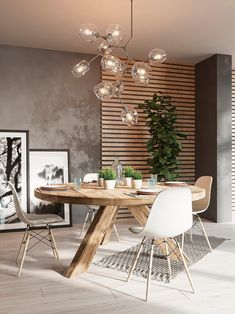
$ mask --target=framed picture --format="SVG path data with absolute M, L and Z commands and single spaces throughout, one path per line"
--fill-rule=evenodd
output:
M 25 224 L 21 223 L 16 215 L 16 213 L 11 190 L 7 185 L 7 181 L 10 181 L 15 187 L 23 210 L 28 211 L 28 152 L 28 131 L 24 130 L 0 130 L 0 231 L 8 231 L 21 229 L 25 227 Z
M 69 150 L 33 149 L 30 152 L 29 162 L 30 184 L 30 199 L 29 212 L 37 214 L 44 214 L 51 213 L 56 214 L 60 216 L 64 219 L 64 222 L 53 224 L 53 226 L 72 226 L 71 215 L 71 205 L 67 204 L 51 203 L 35 198 L 34 193 L 34 189 L 41 186 L 51 184 L 68 183 L 70 178 L 69 155 Z

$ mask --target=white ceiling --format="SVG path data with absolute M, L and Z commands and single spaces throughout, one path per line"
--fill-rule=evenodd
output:
M 131 57 L 145 59 L 152 48 L 161 48 L 167 51 L 169 62 L 195 63 L 215 53 L 233 54 L 233 63 L 235 67 L 235 0 L 134 0 L 134 36 L 128 48 Z M 0 44 L 60 50 L 92 53 L 96 52 L 96 44 L 84 43 L 78 36 L 79 24 L 90 22 L 97 25 L 101 33 L 104 33 L 107 26 L 113 23 L 122 24 L 129 33 L 130 27 L 130 0 L 0 0 Z

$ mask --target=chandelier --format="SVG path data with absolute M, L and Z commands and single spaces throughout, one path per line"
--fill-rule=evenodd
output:
M 72 72 L 75 77 L 79 78 L 85 75 L 90 69 L 90 64 L 100 56 L 101 56 L 101 64 L 102 70 L 106 71 L 114 75 L 116 79 L 114 83 L 113 82 L 105 81 L 97 84 L 94 88 L 94 92 L 98 99 L 102 101 L 108 100 L 114 97 L 121 99 L 125 86 L 123 80 L 126 73 L 130 72 L 136 84 L 140 84 L 145 86 L 149 84 L 151 73 L 151 65 L 161 63 L 165 61 L 167 57 L 164 50 L 156 48 L 150 51 L 148 56 L 148 60 L 140 62 L 136 62 L 130 58 L 127 49 L 129 43 L 133 36 L 133 0 L 131 0 L 131 15 L 130 19 L 131 23 L 131 27 L 130 36 L 123 45 L 123 41 L 125 36 L 125 29 L 121 26 L 117 24 L 111 24 L 106 30 L 105 34 L 100 34 L 96 25 L 92 24 L 83 24 L 80 26 L 79 35 L 84 41 L 92 43 L 100 39 L 102 40 L 97 47 L 97 55 L 89 61 L 82 60 L 72 68 Z M 122 122 L 130 126 L 138 122 L 138 114 L 133 106 L 124 105 L 122 100 L 123 108 L 121 115 Z M 113 50 L 118 49 L 123 51 L 126 59 L 125 62 L 113 54 Z M 127 68 L 130 62 L 134 62 L 131 70 Z

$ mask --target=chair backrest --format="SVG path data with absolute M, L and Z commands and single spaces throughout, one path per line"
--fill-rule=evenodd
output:
M 98 181 L 98 178 L 99 174 L 97 173 L 88 173 L 84 176 L 83 181 L 83 182 L 87 183 L 89 182 Z
M 211 195 L 211 191 L 213 178 L 210 176 L 201 176 L 196 180 L 195 185 L 201 188 L 205 189 L 205 196 L 204 198 L 193 202 L 193 210 L 204 211 L 209 207 Z
M 148 236 L 155 237 L 159 237 L 163 238 L 174 237 L 183 233 L 191 228 L 192 224 L 192 197 L 190 189 L 186 188 L 175 188 L 163 191 L 157 196 L 153 204 L 146 224 L 144 228 L 143 233 Z
M 30 225 L 30 221 L 27 218 L 24 211 L 23 210 L 20 204 L 20 202 L 16 191 L 14 185 L 10 182 L 8 180 L 8 184 L 12 192 L 13 196 L 14 203 L 17 217 L 18 217 L 20 221 L 28 225 Z

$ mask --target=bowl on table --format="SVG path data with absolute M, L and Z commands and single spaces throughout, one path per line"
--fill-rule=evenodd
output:
M 183 181 L 166 181 L 165 184 L 167 186 L 178 187 L 187 185 L 187 183 Z
M 137 190 L 137 194 L 140 195 L 155 195 L 162 191 L 162 190 L 157 188 L 153 189 L 149 188 L 144 188 L 146 189 L 141 189 Z

